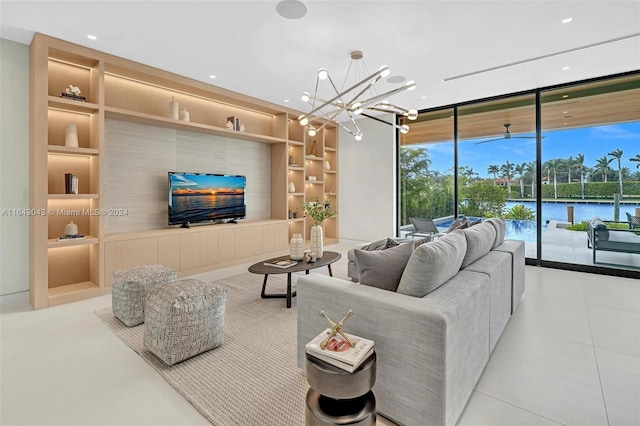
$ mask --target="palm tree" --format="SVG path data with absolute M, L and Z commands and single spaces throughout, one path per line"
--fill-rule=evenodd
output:
M 489 174 L 493 174 L 494 178 L 494 185 L 496 185 L 497 174 L 501 171 L 497 165 L 489 165 L 487 171 Z
M 558 159 L 548 160 L 548 168 L 553 172 L 554 194 L 554 198 L 557 199 L 557 170 L 561 164 L 561 160 Z
M 526 170 L 531 176 L 531 197 L 535 199 L 535 187 L 536 167 L 536 162 L 535 160 L 526 164 Z
M 636 164 L 636 168 L 640 168 L 640 154 L 636 154 L 635 156 L 630 158 L 629 160 L 633 162 L 637 162 L 639 164 Z
M 575 159 L 571 155 L 569 158 L 564 161 L 564 164 L 567 168 L 568 177 L 567 178 L 567 183 L 571 183 L 571 172 L 574 167 L 575 167 L 576 163 Z
M 594 167 L 596 171 L 601 173 L 603 182 L 607 182 L 607 176 L 609 169 L 609 164 L 614 160 L 612 159 L 608 159 L 606 155 L 596 160 L 596 164 Z
M 576 163 L 579 169 L 580 173 L 581 194 L 581 198 L 584 199 L 585 197 L 585 192 L 584 171 L 584 155 L 580 153 L 579 153 L 576 158 Z
M 507 182 L 508 198 L 509 200 L 511 197 L 511 179 L 514 165 L 508 161 L 507 162 L 499 168 Z
M 623 196 L 623 180 L 621 163 L 621 159 L 624 151 L 618 148 L 614 151 L 607 154 L 610 155 L 614 158 L 617 159 L 618 167 L 619 186 L 620 194 L 621 199 Z
M 524 179 L 523 181 L 525 170 L 526 172 L 527 163 L 522 163 L 522 164 L 515 166 L 515 172 L 518 173 L 520 186 L 520 199 L 524 198 Z

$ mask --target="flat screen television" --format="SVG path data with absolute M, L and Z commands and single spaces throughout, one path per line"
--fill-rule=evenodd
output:
M 222 222 L 227 222 L 246 218 L 245 190 L 246 186 L 246 177 L 237 175 L 194 173 L 168 172 L 169 189 L 168 212 L 168 219 L 169 225 L 181 225 L 187 227 L 191 224 L 198 224 Z

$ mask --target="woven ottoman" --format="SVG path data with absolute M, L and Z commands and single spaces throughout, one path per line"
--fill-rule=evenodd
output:
M 191 357 L 220 346 L 224 339 L 224 319 L 227 290 L 210 283 L 195 279 L 184 279 L 179 281 L 156 287 L 148 292 L 145 304 L 144 346 L 169 366 Z
M 112 294 L 112 309 L 115 316 L 127 326 L 135 326 L 144 322 L 144 313 L 145 297 L 146 291 L 158 285 L 172 282 L 177 280 L 177 272 L 174 270 L 161 265 L 146 265 L 115 272 L 113 273 Z

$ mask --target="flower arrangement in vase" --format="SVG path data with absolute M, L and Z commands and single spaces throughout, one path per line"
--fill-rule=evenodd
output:
M 323 204 L 319 202 L 316 197 L 314 200 L 303 204 L 302 209 L 305 215 L 311 217 L 315 223 L 311 228 L 311 247 L 310 252 L 318 258 L 323 257 L 323 230 L 321 224 L 324 220 L 337 216 L 337 211 L 334 209 L 332 210 L 330 202 L 326 199 Z

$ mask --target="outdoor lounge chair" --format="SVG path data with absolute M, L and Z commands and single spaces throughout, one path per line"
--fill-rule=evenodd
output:
M 423 236 L 427 235 L 432 236 L 439 233 L 439 231 L 436 226 L 432 219 L 420 218 L 409 218 L 409 219 L 414 227 L 414 230 L 408 233 L 407 237 L 411 236 L 414 239 L 416 235 Z
M 626 213 L 629 225 L 629 229 L 640 229 L 640 216 L 634 216 L 629 213 Z
M 596 252 L 600 250 L 607 251 L 625 253 L 640 253 L 640 235 L 635 234 L 638 231 L 608 228 L 607 223 L 619 223 L 621 222 L 605 221 L 598 218 L 594 218 L 588 221 L 588 239 L 587 246 L 592 249 L 593 264 L 599 263 L 596 260 Z

